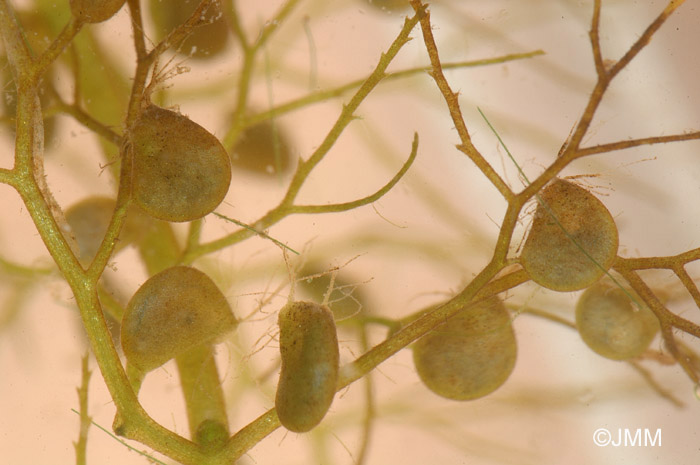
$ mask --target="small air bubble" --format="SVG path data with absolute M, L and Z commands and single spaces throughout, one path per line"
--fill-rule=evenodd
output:
M 697 384 L 695 387 L 694 392 L 697 400 L 700 400 L 700 384 Z

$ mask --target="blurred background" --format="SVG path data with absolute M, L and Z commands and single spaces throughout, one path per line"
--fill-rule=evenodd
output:
M 476 401 L 456 402 L 437 397 L 419 382 L 407 347 L 371 373 L 372 415 L 367 419 L 367 386 L 362 379 L 338 394 L 327 417 L 315 431 L 300 436 L 280 428 L 250 451 L 239 463 L 356 464 L 367 435 L 365 464 L 558 464 L 562 463 L 685 464 L 697 463 L 700 405 L 696 388 L 677 365 L 647 359 L 640 363 L 682 407 L 661 396 L 629 364 L 607 360 L 590 351 L 571 328 L 517 312 L 528 305 L 572 321 L 577 293 L 555 293 L 527 283 L 503 295 L 513 312 L 519 357 L 509 381 L 492 395 Z M 410 153 L 414 132 L 420 137 L 417 159 L 403 180 L 379 202 L 344 213 L 289 216 L 267 233 L 302 253 L 290 258 L 297 277 L 327 273 L 321 278 L 297 282 L 294 298 L 321 299 L 330 271 L 338 268 L 334 303 L 344 318 L 360 315 L 396 320 L 457 294 L 490 259 L 506 202 L 456 145 L 460 142 L 441 96 L 427 73 L 383 81 L 362 103 L 353 121 L 303 187 L 298 204 L 342 203 L 369 195 L 388 182 Z M 431 6 L 433 30 L 443 63 L 471 61 L 542 50 L 543 55 L 485 66 L 456 68 L 444 72 L 453 90 L 459 92 L 462 111 L 476 147 L 516 191 L 523 186 L 517 171 L 476 109 L 481 108 L 531 180 L 553 161 L 582 112 L 596 79 L 588 34 L 594 2 L 574 0 L 437 0 Z M 78 424 L 76 387 L 80 385 L 80 359 L 88 347 L 70 291 L 57 273 L 16 192 L 1 184 L 0 260 L 0 462 L 10 464 L 73 463 Z M 245 115 L 252 116 L 291 101 L 368 77 L 411 13 L 402 2 L 301 0 L 256 56 Z M 700 168 L 697 141 L 645 147 L 580 159 L 561 174 L 591 176 L 579 179 L 603 201 L 618 222 L 622 257 L 670 256 L 700 246 Z M 273 407 L 278 373 L 277 312 L 290 297 L 290 276 L 280 248 L 258 236 L 196 261 L 194 265 L 210 273 L 229 299 L 240 322 L 237 332 L 217 348 L 233 432 Z M 650 44 L 611 85 L 583 146 L 674 133 L 700 129 L 700 57 L 694 44 L 700 43 L 700 8 L 688 1 L 669 19 Z M 245 166 L 244 145 L 233 149 L 233 183 L 218 213 L 251 224 L 281 201 L 298 159 L 306 159 L 319 146 L 352 94 L 353 90 L 274 116 L 279 165 Z M 243 52 L 233 33 L 224 31 L 209 53 L 202 43 L 164 57 L 159 66 L 179 70 L 159 86 L 153 100 L 189 116 L 224 141 L 230 140 Z M 45 164 L 49 186 L 63 209 L 92 195 L 115 196 L 116 186 L 106 166 L 116 155 L 115 148 L 58 110 L 49 97 L 46 108 L 55 115 L 47 127 Z M 74 55 L 100 72 L 79 78 L 103 90 L 83 105 L 104 121 L 133 74 L 135 56 L 127 8 L 113 18 L 80 32 L 87 44 Z M 664 1 L 604 1 L 600 35 L 605 59 L 617 60 L 665 7 Z M 188 427 L 174 363 L 149 374 L 140 396 L 148 413 L 165 426 L 186 436 Z M 30 19 L 39 10 L 52 17 L 25 26 L 39 47 L 46 46 L 66 21 L 67 1 L 12 1 Z M 116 255 L 105 276 L 123 305 L 147 277 L 134 249 L 127 248 Z M 148 461 L 93 426 L 88 440 L 88 463 L 140 464 Z M 700 311 L 669 272 L 644 273 L 653 288 L 669 297 L 668 308 L 690 320 L 700 322 Z M 661 431 L 661 444 L 647 447 L 597 447 L 592 436 L 598 428 Z M 237 2 L 241 29 L 252 42 L 280 8 L 283 2 Z M 94 421 L 109 430 L 115 411 L 93 358 L 88 410 Z M 14 86 L 4 63 L 0 166 L 12 168 L 13 134 L 10 123 Z M 388 69 L 392 72 L 426 66 L 429 62 L 419 27 Z M 75 74 L 66 58 L 52 68 L 51 86 L 69 103 L 76 86 Z M 339 321 L 342 363 L 352 361 L 365 351 L 359 331 Z M 144 32 L 154 43 L 159 39 L 156 12 L 178 1 L 144 2 Z M 214 240 L 239 228 L 210 214 L 204 222 L 203 240 Z M 373 346 L 387 337 L 384 325 L 367 325 L 367 344 Z M 518 247 L 530 220 L 524 215 L 513 246 Z M 174 226 L 184 242 L 186 225 Z M 697 340 L 679 337 L 697 350 Z M 121 134 L 118 120 L 108 123 Z M 700 267 L 687 269 L 694 278 Z M 663 350 L 658 339 L 651 349 Z

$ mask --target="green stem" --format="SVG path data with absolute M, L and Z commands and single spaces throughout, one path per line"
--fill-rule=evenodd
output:
M 16 20 L 14 12 L 7 3 L 7 0 L 0 0 L 0 33 L 2 35 L 5 46 L 5 50 L 16 82 L 31 86 L 34 83 L 30 82 L 31 71 L 33 63 L 31 52 L 24 38 L 20 27 Z
M 177 357 L 176 361 L 187 412 L 191 438 L 202 446 L 203 450 L 210 452 L 217 449 L 225 443 L 229 434 L 228 417 L 221 382 L 215 362 L 215 353 L 212 345 L 194 348 Z M 180 260 L 182 252 L 169 222 L 151 219 L 150 224 L 138 245 L 139 251 L 150 276 L 177 264 Z
M 86 353 L 81 360 L 81 385 L 77 390 L 79 401 L 79 407 L 80 423 L 78 440 L 74 444 L 76 455 L 76 465 L 87 465 L 87 444 L 88 432 L 92 420 L 88 413 L 88 388 L 91 372 L 88 367 L 88 354 Z
M 71 18 L 59 35 L 52 43 L 48 49 L 43 53 L 35 63 L 33 72 L 37 80 L 45 73 L 48 68 L 71 42 L 81 29 L 82 23 L 78 22 L 75 18 Z
M 278 206 L 270 211 L 251 226 L 254 230 L 261 231 L 280 221 L 292 213 L 314 213 L 312 207 L 298 207 L 294 205 L 294 201 L 310 173 L 323 159 L 333 146 L 343 131 L 355 118 L 354 113 L 362 102 L 386 75 L 385 73 L 388 66 L 401 49 L 409 40 L 409 35 L 411 31 L 419 21 L 420 14 L 416 14 L 411 18 L 407 18 L 401 31 L 387 51 L 383 53 L 377 66 L 351 99 L 343 108 L 337 120 L 321 144 L 306 161 L 301 161 L 290 183 L 287 193 Z M 190 263 L 199 257 L 234 244 L 251 237 L 257 233 L 247 229 L 243 229 L 222 238 L 189 250 L 183 258 L 183 263 Z M 354 207 L 374 201 L 386 192 L 384 188 L 376 193 L 357 202 L 319 208 L 319 213 L 323 213 L 328 207 L 337 211 L 347 210 L 348 206 Z M 415 157 L 417 149 L 417 135 L 414 142 L 411 156 L 399 172 L 389 184 L 396 182 L 406 171 Z M 308 210 L 297 210 L 305 208 Z
M 363 84 L 366 79 L 359 79 L 334 88 L 310 93 L 297 99 L 281 104 L 270 109 L 245 118 L 245 126 L 249 127 L 261 122 L 310 105 L 314 103 L 327 101 L 332 98 L 338 97 Z M 441 69 L 456 69 L 501 64 L 510 61 L 545 55 L 541 49 L 529 52 L 503 55 L 503 56 L 486 59 L 443 63 Z M 387 82 L 431 71 L 431 67 L 414 67 L 386 74 L 383 82 Z M 231 142 L 234 136 L 227 134 L 223 142 Z
M 228 440 L 229 428 L 224 397 L 216 364 L 214 346 L 208 345 L 194 348 L 176 358 L 179 375 L 186 406 L 191 437 L 206 450 L 217 449 Z
M 394 177 L 385 185 L 373 194 L 357 200 L 338 204 L 316 205 L 294 205 L 289 208 L 289 214 L 297 213 L 312 214 L 342 212 L 357 208 L 377 201 L 397 184 L 409 169 L 417 156 L 418 142 L 418 135 L 416 132 L 414 136 L 411 153 L 408 159 Z

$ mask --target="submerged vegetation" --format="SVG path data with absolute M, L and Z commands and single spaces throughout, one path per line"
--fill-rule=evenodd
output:
M 637 8 L 620 2 L 542 2 L 522 21 L 506 2 L 489 9 L 470 1 L 440 0 L 430 7 L 419 0 L 333 2 L 286 0 L 273 3 L 205 0 L 0 1 L 4 89 L 0 178 L 5 202 L 0 249 L 3 305 L 0 309 L 0 353 L 30 352 L 0 359 L 4 382 L 25 379 L 56 353 L 81 354 L 59 382 L 31 387 L 38 398 L 66 383 L 80 388 L 60 406 L 80 428 L 50 432 L 61 441 L 74 441 L 76 465 L 104 462 L 109 446 L 92 446 L 111 422 L 111 446 L 136 462 L 206 465 L 264 462 L 277 448 L 289 464 L 301 461 L 284 448 L 308 447 L 310 463 L 387 463 L 372 455 L 393 429 L 411 426 L 487 463 L 546 463 L 553 453 L 496 432 L 488 444 L 511 445 L 507 458 L 477 440 L 465 447 L 461 414 L 478 411 L 496 419 L 499 405 L 518 405 L 501 420 L 514 425 L 525 411 L 577 404 L 579 395 L 559 391 L 566 369 L 555 381 L 535 374 L 545 356 L 570 350 L 561 337 L 536 345 L 533 332 L 546 326 L 577 328 L 583 341 L 578 348 L 614 360 L 616 370 L 635 374 L 607 395 L 622 402 L 641 394 L 676 413 L 690 410 L 700 383 L 700 294 L 694 277 L 700 257 L 697 216 L 690 206 L 680 205 L 689 234 L 682 236 L 670 219 L 653 219 L 625 212 L 618 199 L 631 189 L 617 176 L 647 163 L 681 170 L 663 157 L 673 147 L 697 150 L 700 121 L 691 119 L 638 134 L 612 125 L 616 114 L 624 111 L 624 88 L 644 54 L 673 59 L 675 50 L 654 48 L 659 35 L 675 31 L 686 46 L 697 27 L 666 24 L 697 12 L 678 0 L 672 0 L 635 24 L 632 38 L 617 52 L 605 14 Z M 553 20 L 558 7 L 572 14 L 563 27 L 580 29 L 576 46 L 588 45 L 588 64 L 551 61 L 548 48 L 560 49 L 555 37 L 528 51 L 518 44 L 520 32 Z M 665 181 L 655 167 L 630 190 L 645 199 L 688 198 L 681 183 Z M 46 321 L 79 322 L 80 335 L 24 336 L 27 315 L 37 314 L 45 332 L 75 331 Z M 633 241 L 668 221 L 668 254 Z M 566 89 L 566 115 L 538 116 L 550 93 Z M 8 463 L 40 463 L 43 457 L 3 441 Z M 551 75 L 535 101 L 515 81 L 536 80 L 524 70 Z M 7 388 L 1 401 L 9 407 L 24 388 Z M 493 83 L 503 87 L 503 102 L 483 90 Z M 531 398 L 524 373 L 531 370 L 538 384 Z M 408 446 L 393 459 L 411 463 Z M 587 372 L 579 358 L 570 375 Z M 531 316 L 540 320 L 536 326 L 518 327 Z M 590 445 L 587 429 L 577 439 Z M 665 119 L 654 111 L 640 118 Z M 547 151 L 533 158 L 525 150 Z

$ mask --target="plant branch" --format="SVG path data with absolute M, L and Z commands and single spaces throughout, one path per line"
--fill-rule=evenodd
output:
M 479 169 L 492 183 L 506 200 L 510 201 L 514 196 L 512 190 L 481 154 L 473 144 L 462 115 L 457 94 L 452 91 L 444 75 L 437 48 L 432 32 L 432 27 L 430 21 L 430 12 L 426 10 L 427 6 L 422 4 L 419 0 L 411 0 L 411 4 L 416 12 L 423 11 L 425 12 L 420 21 L 425 44 L 433 70 L 429 73 L 435 81 L 445 100 L 461 141 L 457 148 L 468 156 Z
M 596 0 L 590 33 L 591 41 L 598 79 L 589 99 L 588 103 L 569 141 L 564 144 L 560 153 L 569 160 L 576 153 L 580 150 L 580 145 L 588 130 L 595 114 L 610 83 L 638 54 L 651 40 L 654 34 L 677 8 L 682 4 L 685 0 L 671 0 L 664 10 L 646 29 L 642 35 L 617 62 L 606 70 L 603 63 L 599 40 L 600 12 L 600 0 Z
M 121 135 L 118 134 L 113 130 L 96 119 L 80 107 L 78 103 L 72 104 L 67 104 L 54 89 L 50 88 L 51 93 L 58 111 L 71 116 L 79 123 L 88 129 L 94 132 L 108 141 L 117 146 L 121 145 L 123 140 Z
M 29 86 L 33 85 L 30 78 L 33 61 L 31 52 L 24 38 L 22 30 L 16 20 L 14 12 L 8 4 L 7 0 L 0 0 L 0 29 L 5 45 L 5 52 L 11 65 L 11 68 L 19 88 L 19 83 L 25 83 Z
M 418 146 L 418 134 L 415 132 L 410 156 L 396 175 L 384 186 L 373 194 L 354 201 L 344 203 L 324 205 L 294 205 L 288 209 L 289 214 L 313 214 L 341 212 L 357 208 L 377 201 L 393 188 L 401 179 L 409 169 L 416 157 Z
M 185 39 L 191 32 L 193 28 L 206 24 L 207 20 L 205 14 L 207 10 L 216 0 L 201 0 L 199 4 L 185 22 L 175 28 L 153 49 L 143 59 L 149 63 L 151 63 L 167 49 Z
M 70 282 L 83 281 L 83 270 L 68 244 L 54 214 L 58 208 L 46 186 L 46 182 L 43 175 L 43 123 L 39 101 L 35 88 L 22 88 L 18 90 L 17 113 L 17 125 L 15 151 L 15 166 L 11 183 L 19 193 L 48 250 L 64 277 Z
M 239 73 L 237 88 L 238 92 L 236 104 L 233 113 L 233 120 L 232 125 L 222 139 L 222 143 L 227 150 L 231 150 L 235 141 L 244 127 L 244 118 L 248 102 L 248 96 L 256 57 L 259 51 L 278 29 L 283 20 L 287 18 L 300 0 L 287 0 L 271 20 L 267 21 L 256 41 L 250 46 L 240 24 L 237 8 L 232 2 L 228 12 L 229 20 L 235 35 L 239 38 L 243 51 L 243 60 L 242 67 Z
M 247 54 L 251 46 L 243 30 L 238 13 L 236 4 L 236 0 L 230 0 L 227 2 L 229 7 L 224 10 L 226 14 L 229 25 L 232 31 L 239 43 L 244 53 Z
M 385 76 L 385 71 L 389 64 L 398 53 L 401 48 L 411 39 L 407 36 L 419 20 L 421 12 L 411 18 L 407 18 L 400 33 L 385 53 L 383 53 L 377 66 L 364 83 L 346 105 L 344 105 L 340 115 L 322 143 L 306 161 L 301 161 L 291 182 L 290 187 L 281 205 L 291 206 L 298 193 L 309 174 L 331 149 L 347 125 L 355 118 L 354 113 L 361 103 Z
M 125 127 L 128 129 L 140 113 L 141 109 L 141 103 L 148 73 L 152 60 L 147 53 L 145 43 L 142 19 L 139 0 L 127 0 L 131 19 L 134 44 L 137 57 L 137 65 L 135 70 L 125 123 Z
M 662 335 L 666 346 L 671 354 L 678 362 L 692 381 L 696 384 L 700 383 L 700 378 L 696 369 L 693 365 L 689 357 L 681 352 L 678 347 L 673 332 L 673 327 L 677 328 L 697 338 L 700 338 L 700 326 L 676 315 L 670 311 L 661 303 L 653 292 L 635 271 L 625 267 L 623 263 L 616 262 L 613 268 L 624 277 L 636 292 L 655 314 L 659 321 Z
M 88 414 L 88 390 L 89 380 L 91 376 L 91 372 L 88 366 L 88 353 L 85 353 L 81 359 L 81 383 L 80 387 L 76 389 L 79 400 L 79 409 L 80 423 L 78 441 L 73 443 L 76 454 L 76 465 L 87 465 L 87 460 L 86 454 L 88 433 L 92 419 Z
M 191 349 L 177 356 L 176 360 L 180 381 L 181 389 L 184 396 L 191 438 L 206 450 L 216 449 L 229 435 L 229 427 L 223 390 L 215 361 L 215 351 L 214 346 L 209 344 Z M 215 436 L 200 435 L 200 428 L 207 425 L 216 425 L 217 430 Z
M 126 221 L 126 215 L 132 200 L 131 196 L 132 192 L 132 168 L 133 156 L 132 152 L 127 144 L 122 144 L 121 157 L 121 170 L 119 178 L 119 187 L 114 211 L 101 245 L 87 272 L 87 276 L 96 283 L 99 278 L 102 274 L 119 240 L 119 235 Z
M 146 60 L 147 53 L 143 29 L 143 24 L 141 12 L 141 6 L 139 0 L 127 0 L 127 2 L 131 19 L 134 43 L 134 47 L 136 52 L 138 62 Z
M 673 267 L 674 272 L 688 292 L 691 296 L 697 308 L 700 309 L 700 291 L 696 284 L 682 264 Z
M 33 72 L 37 80 L 45 73 L 48 68 L 65 49 L 70 44 L 74 38 L 82 28 L 82 23 L 77 20 L 72 16 L 69 21 L 49 47 L 38 59 L 34 64 Z
M 675 268 L 700 259 L 700 248 L 696 248 L 673 256 L 653 257 L 627 258 L 616 257 L 615 266 L 620 266 L 630 270 L 659 269 L 666 269 L 675 270 Z
M 364 387 L 365 405 L 362 422 L 362 430 L 359 449 L 355 461 L 356 465 L 364 465 L 367 459 L 368 455 L 370 440 L 374 426 L 374 422 L 376 414 L 373 386 L 372 373 L 368 373 L 364 378 Z M 368 338 L 368 332 L 367 327 L 363 326 L 359 328 L 360 334 L 360 347 L 363 352 L 367 352 L 370 348 Z
M 0 168 L 0 183 L 8 184 L 9 185 L 14 186 L 16 181 L 16 178 L 15 173 L 13 170 L 9 170 L 4 168 Z
M 601 0 L 595 0 L 594 5 L 594 10 L 592 18 L 592 25 L 589 34 L 594 60 L 596 71 L 599 78 L 607 76 L 603 60 L 600 46 L 599 31 L 601 7 Z
M 593 147 L 581 148 L 576 152 L 576 158 L 581 158 L 587 156 L 631 148 L 646 145 L 650 145 L 674 142 L 694 140 L 700 139 L 700 131 L 693 131 L 695 132 L 665 136 L 648 137 L 598 145 Z
M 359 79 L 334 88 L 310 93 L 307 95 L 245 118 L 245 126 L 250 126 L 307 106 L 314 103 L 326 101 L 331 98 L 340 96 L 347 92 L 360 86 L 366 79 Z M 442 69 L 458 69 L 496 64 L 543 55 L 545 51 L 539 50 L 529 52 L 510 54 L 487 59 L 442 63 Z M 416 67 L 390 73 L 381 82 L 385 82 L 408 77 L 421 73 L 428 72 L 433 68 L 430 67 Z
M 685 0 L 670 0 L 670 1 L 660 15 L 650 24 L 639 38 L 625 54 L 612 66 L 608 72 L 609 79 L 612 79 L 634 59 L 644 47 L 650 43 L 653 36 L 673 13 L 673 12 L 685 2 Z
M 673 393 L 666 389 L 658 383 L 649 370 L 636 361 L 632 360 L 626 362 L 636 371 L 658 395 L 672 403 L 675 407 L 680 408 L 686 407 L 684 403 L 673 395 Z
M 361 103 L 385 76 L 386 68 L 403 46 L 410 40 L 409 35 L 411 31 L 419 21 L 419 15 L 418 14 L 406 19 L 400 33 L 385 53 L 383 53 L 375 69 L 346 105 L 344 105 L 340 115 L 321 144 L 306 161 L 300 161 L 287 192 L 279 205 L 270 211 L 250 226 L 255 230 L 262 231 L 288 216 L 294 207 L 293 202 L 310 173 L 331 149 L 342 132 L 354 118 L 353 113 Z M 246 239 L 256 234 L 252 230 L 242 229 L 217 240 L 203 244 L 187 251 L 183 258 L 183 263 L 190 263 L 200 256 L 222 249 Z
M 256 50 L 264 46 L 272 35 L 276 32 L 279 27 L 291 13 L 298 4 L 300 0 L 287 0 L 273 17 L 271 20 L 267 21 L 253 47 Z

